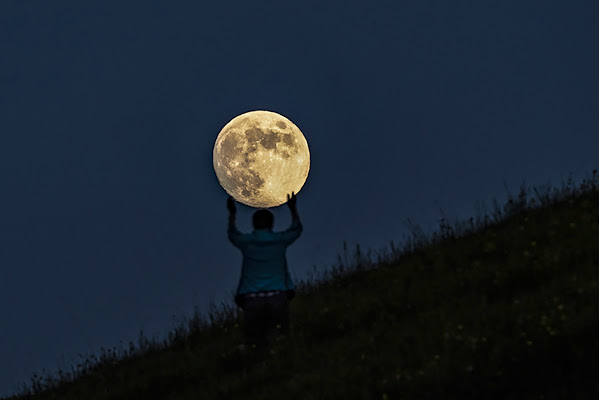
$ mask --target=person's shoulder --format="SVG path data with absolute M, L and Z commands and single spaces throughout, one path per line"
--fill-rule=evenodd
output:
M 277 232 L 277 237 L 283 239 L 288 239 L 290 235 L 294 235 L 293 236 L 297 235 L 302 231 L 303 227 L 300 221 L 298 220 L 293 220 L 289 227 L 286 229 L 282 231 Z
M 277 239 L 281 237 L 286 231 L 287 230 L 275 231 L 273 230 L 269 232 L 268 237 L 272 239 Z

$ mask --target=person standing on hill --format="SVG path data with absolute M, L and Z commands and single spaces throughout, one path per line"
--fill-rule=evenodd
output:
M 262 349 L 272 338 L 281 334 L 287 334 L 289 330 L 289 305 L 291 300 L 295 295 L 295 288 L 289 273 L 286 258 L 286 248 L 294 242 L 300 235 L 303 228 L 296 207 L 296 195 L 292 192 L 291 196 L 287 195 L 287 205 L 291 212 L 292 219 L 290 227 L 285 231 L 273 232 L 274 217 L 272 213 L 265 209 L 259 209 L 253 215 L 253 232 L 244 235 L 236 228 L 235 221 L 236 209 L 235 202 L 231 196 L 227 199 L 227 206 L 229 213 L 228 236 L 233 245 L 241 250 L 243 256 L 241 276 L 235 295 L 235 302 L 244 311 L 244 344 L 240 347 L 247 346 Z

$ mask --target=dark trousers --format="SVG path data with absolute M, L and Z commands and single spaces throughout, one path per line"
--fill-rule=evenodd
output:
M 242 308 L 244 312 L 244 341 L 247 346 L 256 345 L 257 348 L 262 349 L 275 337 L 282 334 L 288 334 L 289 330 L 289 307 L 290 301 L 287 293 L 283 292 L 269 297 L 262 297 L 244 298 Z

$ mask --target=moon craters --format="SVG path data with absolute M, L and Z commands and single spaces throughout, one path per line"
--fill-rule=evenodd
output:
M 253 207 L 272 207 L 285 203 L 287 194 L 293 192 L 298 193 L 306 179 L 310 168 L 309 151 L 306 140 L 301 132 L 291 121 L 276 113 L 265 111 L 253 111 L 241 115 L 230 121 L 221 131 L 217 138 L 213 152 L 213 165 L 221 186 L 238 201 Z
M 271 150 L 273 151 L 277 149 L 277 143 L 282 143 L 286 145 L 286 147 L 293 149 L 295 141 L 293 134 L 291 134 L 270 129 L 261 129 L 257 127 L 252 127 L 244 130 L 245 137 L 250 145 L 250 150 L 255 151 L 257 148 L 257 143 L 266 150 Z M 282 154 L 286 155 L 285 158 L 289 158 L 289 153 L 285 150 Z M 281 122 L 285 127 L 287 126 Z

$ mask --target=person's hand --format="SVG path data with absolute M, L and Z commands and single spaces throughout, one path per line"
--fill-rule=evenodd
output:
M 296 201 L 297 197 L 295 195 L 293 191 L 291 195 L 287 194 L 287 205 L 292 212 L 295 212 L 296 210 Z
M 236 208 L 234 199 L 230 196 L 229 196 L 227 200 L 227 208 L 229 212 L 231 215 L 235 215 L 236 211 Z

